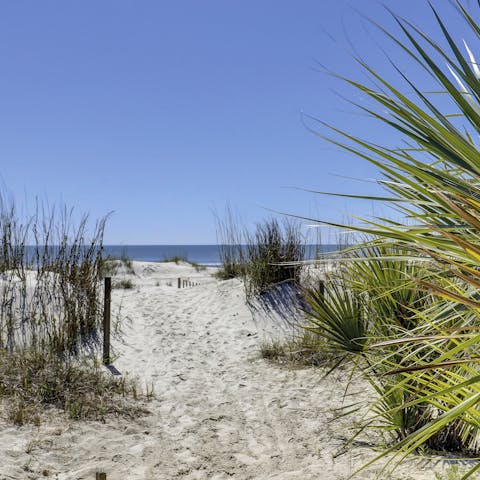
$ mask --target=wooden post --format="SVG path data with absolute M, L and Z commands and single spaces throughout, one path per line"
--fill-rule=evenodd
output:
M 320 294 L 323 296 L 325 295 L 325 282 L 322 280 L 320 280 L 318 285 Z
M 178 288 L 181 288 L 181 279 L 179 276 L 178 281 Z
M 103 346 L 103 363 L 106 365 L 110 364 L 110 321 L 111 317 L 110 313 L 111 307 L 111 277 L 105 277 L 104 292 L 104 301 L 103 324 L 104 333 Z
M 107 480 L 107 476 L 105 472 L 97 472 L 96 475 L 95 479 L 98 480 Z

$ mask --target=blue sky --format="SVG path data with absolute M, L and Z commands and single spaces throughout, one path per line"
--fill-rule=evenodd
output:
M 360 135 L 379 135 L 384 143 L 399 141 L 389 132 L 360 115 L 342 96 L 361 102 L 365 100 L 320 68 L 320 64 L 350 77 L 368 81 L 352 57 L 353 48 L 387 78 L 395 78 L 382 49 L 387 50 L 413 79 L 419 72 L 359 12 L 396 31 L 393 21 L 380 2 L 373 0 L 241 0 L 86 0 L 70 2 L 59 0 L 19 0 L 0 3 L 0 177 L 4 190 L 20 204 L 31 204 L 35 196 L 52 204 L 65 204 L 96 219 L 112 211 L 105 237 L 106 244 L 179 244 L 216 242 L 213 210 L 222 213 L 227 202 L 250 224 L 269 216 L 268 209 L 331 220 L 345 220 L 348 213 L 368 215 L 388 212 L 382 205 L 315 195 L 287 187 L 369 194 L 381 192 L 377 185 L 344 177 L 366 179 L 378 177 L 374 168 L 334 147 L 309 131 L 306 124 L 327 132 L 305 119 L 310 114 Z M 429 32 L 437 32 L 427 2 L 421 0 L 387 0 L 383 3 Z M 461 25 L 447 0 L 433 2 L 448 19 L 459 41 L 463 36 Z

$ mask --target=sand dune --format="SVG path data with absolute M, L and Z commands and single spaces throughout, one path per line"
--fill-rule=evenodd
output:
M 259 347 L 264 338 L 282 333 L 261 308 L 254 313 L 246 306 L 241 281 L 218 281 L 207 271 L 198 272 L 189 265 L 141 263 L 135 262 L 136 275 L 131 277 L 136 287 L 131 290 L 114 290 L 112 315 L 123 318 L 122 336 L 113 340 L 115 367 L 125 375 L 138 376 L 144 385 L 153 385 L 156 398 L 147 404 L 150 414 L 135 420 L 110 418 L 105 422 L 72 422 L 53 414 L 38 427 L 30 426 L 14 427 L 1 419 L 0 456 L 0 479 L 54 478 L 60 480 L 94 479 L 96 471 L 106 471 L 108 480 L 173 479 L 274 479 L 278 480 L 307 479 L 344 479 L 374 455 L 370 444 L 359 444 L 342 451 L 350 420 L 331 422 L 334 410 L 342 405 L 345 379 L 340 376 L 324 378 L 320 371 L 312 369 L 289 369 L 270 364 L 259 357 Z M 414 479 L 433 478 L 431 467 L 414 460 L 399 470 L 392 478 Z M 200 285 L 177 289 L 177 277 L 187 278 Z M 379 465 L 357 475 L 363 479 L 373 479 Z

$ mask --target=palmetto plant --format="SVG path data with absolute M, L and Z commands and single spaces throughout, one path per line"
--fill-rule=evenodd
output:
M 409 277 L 416 285 L 412 304 L 406 305 L 406 316 L 402 313 L 397 329 L 390 329 L 386 338 L 366 342 L 363 355 L 383 359 L 372 366 L 371 373 L 378 372 L 390 378 L 388 390 L 380 389 L 377 405 L 382 415 L 404 412 L 419 406 L 425 413 L 413 429 L 408 427 L 387 452 L 393 454 L 390 461 L 400 460 L 448 430 L 455 431 L 462 442 L 473 450 L 477 450 L 480 421 L 480 293 L 480 151 L 477 138 L 480 131 L 480 68 L 473 53 L 478 47 L 457 42 L 434 8 L 432 9 L 448 48 L 442 49 L 436 41 L 410 22 L 394 16 L 401 31 L 402 40 L 383 30 L 400 49 L 427 71 L 436 84 L 432 90 L 440 89 L 449 100 L 449 106 L 424 92 L 402 70 L 398 70 L 410 93 L 405 94 L 360 59 L 359 64 L 380 88 L 376 89 L 347 78 L 341 78 L 375 103 L 379 108 L 360 107 L 373 118 L 399 132 L 405 137 L 409 148 L 394 148 L 365 140 L 322 122 L 332 133 L 328 140 L 378 167 L 384 176 L 380 182 L 389 194 L 380 199 L 392 203 L 406 220 L 401 222 L 380 218 L 349 227 L 383 240 L 395 252 L 401 252 L 412 264 L 430 262 L 420 272 L 410 272 Z M 461 1 L 455 6 L 476 39 L 480 41 L 480 27 Z M 421 296 L 418 291 L 429 298 L 425 304 L 417 303 Z M 391 397 L 399 398 L 400 405 L 391 407 Z M 466 474 L 466 478 L 480 468 L 479 463 Z M 394 287 L 385 297 L 396 294 Z

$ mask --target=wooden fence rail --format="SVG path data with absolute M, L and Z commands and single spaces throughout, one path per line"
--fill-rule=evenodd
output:
M 181 279 L 179 276 L 178 281 L 178 288 L 182 288 L 196 286 L 200 285 L 200 283 L 187 279 Z

